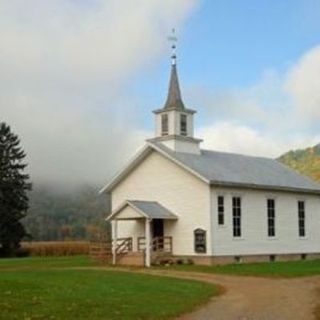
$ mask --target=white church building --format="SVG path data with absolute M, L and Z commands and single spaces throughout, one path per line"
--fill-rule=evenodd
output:
M 136 264 L 148 266 L 159 256 L 168 256 L 173 259 L 191 259 L 194 263 L 207 264 L 284 260 L 311 259 L 320 257 L 320 185 L 306 177 L 299 174 L 273 159 L 200 149 L 201 140 L 194 137 L 193 119 L 196 111 L 186 108 L 182 100 L 179 86 L 175 54 L 173 54 L 168 95 L 164 107 L 155 111 L 155 137 L 146 141 L 145 145 L 131 160 L 100 192 L 111 194 L 112 212 L 107 219 L 112 222 L 113 263 L 126 264 Z

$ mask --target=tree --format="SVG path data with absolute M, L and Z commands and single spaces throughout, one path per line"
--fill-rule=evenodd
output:
M 31 183 L 29 183 L 29 175 L 23 173 L 27 165 L 23 162 L 26 156 L 26 155 L 20 146 L 20 141 L 17 135 L 11 132 L 10 126 L 3 122 L 0 122 L 0 253 L 7 256 L 14 255 L 20 245 L 20 242 L 27 234 L 21 221 L 25 216 L 28 209 L 28 197 L 27 193 L 31 188 Z

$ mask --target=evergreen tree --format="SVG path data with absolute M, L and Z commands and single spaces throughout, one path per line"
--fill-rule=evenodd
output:
M 3 255 L 14 255 L 20 244 L 23 237 L 27 236 L 25 229 L 20 220 L 24 218 L 28 209 L 28 199 L 27 192 L 31 189 L 31 185 L 29 182 L 29 176 L 23 172 L 27 165 L 23 161 L 26 155 L 20 146 L 20 142 L 18 136 L 11 132 L 10 128 L 5 122 L 0 122 L 0 253 Z

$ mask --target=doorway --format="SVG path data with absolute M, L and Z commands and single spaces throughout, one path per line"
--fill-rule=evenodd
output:
M 153 251 L 163 250 L 164 246 L 163 240 L 164 232 L 164 226 L 163 219 L 153 219 L 152 222 L 152 228 L 153 246 Z
M 153 219 L 152 222 L 152 232 L 153 238 L 158 237 L 163 237 L 164 235 L 164 228 L 163 219 Z

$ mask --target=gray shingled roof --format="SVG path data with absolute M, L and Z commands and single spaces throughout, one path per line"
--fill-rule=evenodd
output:
M 201 150 L 201 155 L 185 153 L 175 152 L 159 143 L 152 143 L 158 148 L 165 152 L 171 157 L 206 179 L 212 184 L 230 186 L 238 186 L 242 185 L 248 187 L 256 187 L 277 190 L 292 190 L 316 193 L 320 193 L 320 185 L 307 177 L 302 175 L 282 164 L 276 160 L 268 158 L 248 156 L 245 155 L 205 150 Z
M 153 201 L 130 200 L 129 200 L 126 202 L 139 210 L 145 214 L 148 218 L 153 219 L 177 219 L 178 217 L 169 210 L 164 207 L 157 202 Z

